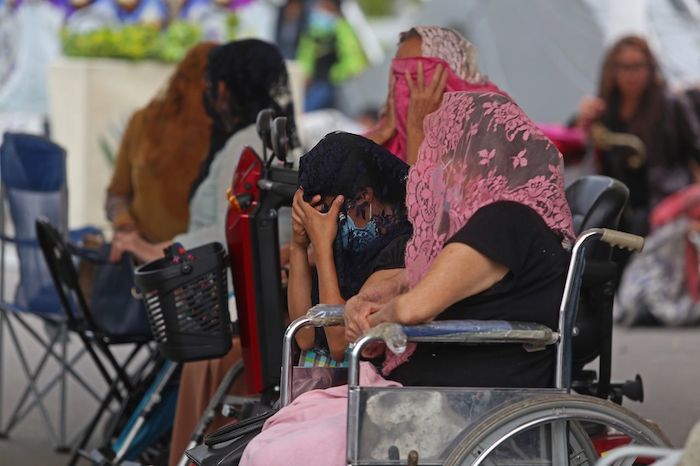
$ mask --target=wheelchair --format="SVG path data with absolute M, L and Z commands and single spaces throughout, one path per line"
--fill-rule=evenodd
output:
M 414 326 L 385 323 L 372 329 L 352 344 L 348 373 L 347 465 L 435 465 L 458 466 L 497 465 L 593 465 L 600 458 L 592 439 L 601 429 L 625 435 L 635 445 L 667 447 L 670 443 L 658 428 L 614 402 L 589 395 L 574 394 L 572 390 L 573 353 L 572 342 L 587 251 L 598 241 L 614 247 L 641 250 L 643 238 L 613 230 L 596 228 L 583 231 L 574 245 L 559 314 L 559 332 L 539 324 L 502 321 L 440 321 Z M 553 389 L 398 387 L 372 387 L 360 385 L 360 362 L 363 349 L 372 342 L 382 342 L 394 353 L 401 354 L 409 342 L 423 342 L 457 344 L 522 344 L 529 351 L 541 350 L 550 345 L 556 345 L 556 371 Z M 280 405 L 287 406 L 299 393 L 295 389 L 295 379 L 305 377 L 305 369 L 293 366 L 294 335 L 306 326 L 323 327 L 343 324 L 343 306 L 318 305 L 288 327 L 284 337 Z M 311 368 L 316 374 L 321 368 Z
M 250 148 L 243 152 L 229 194 L 230 207 L 227 222 L 227 238 L 238 311 L 238 331 L 242 342 L 246 381 L 250 392 L 259 394 L 253 414 L 280 404 L 286 406 L 305 389 L 349 384 L 347 464 L 355 465 L 568 464 L 577 465 L 594 464 L 600 453 L 624 443 L 664 446 L 669 442 L 657 428 L 620 406 L 623 397 L 643 401 L 641 378 L 619 384 L 610 382 L 612 327 L 612 305 L 615 288 L 616 267 L 611 260 L 612 247 L 641 248 L 643 239 L 615 231 L 629 194 L 625 185 L 606 177 L 586 177 L 567 188 L 567 198 L 572 209 L 575 229 L 580 235 L 574 249 L 561 308 L 558 332 L 539 325 L 494 321 L 442 322 L 413 327 L 386 325 L 374 329 L 354 344 L 350 370 L 294 367 L 294 333 L 306 326 L 322 327 L 342 324 L 342 307 L 317 306 L 284 330 L 286 315 L 279 270 L 278 208 L 290 205 L 297 186 L 297 173 L 287 162 L 286 123 L 282 117 L 273 120 L 271 112 L 262 111 L 258 118 L 258 130 L 263 142 L 263 158 Z M 374 341 L 384 341 L 388 347 L 400 353 L 408 342 L 436 342 L 474 344 L 520 343 L 533 351 L 556 344 L 557 370 L 555 387 L 547 390 L 480 388 L 376 388 L 359 386 L 359 361 L 363 346 Z M 236 439 L 235 425 L 204 439 L 210 448 Z M 252 438 L 251 423 L 241 422 L 241 438 Z M 587 369 L 589 363 L 598 359 L 598 372 Z M 193 438 L 192 445 L 201 443 L 202 435 Z M 202 464 L 234 464 L 211 460 Z M 432 442 L 426 433 L 439 433 Z M 272 166 L 274 157 L 284 165 Z M 268 158 L 265 152 L 272 149 L 273 157 Z M 429 406 L 430 410 L 411 408 Z

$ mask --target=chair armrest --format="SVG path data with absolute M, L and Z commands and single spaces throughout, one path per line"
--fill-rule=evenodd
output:
M 437 321 L 422 325 L 402 327 L 410 342 L 470 343 L 519 343 L 538 346 L 543 346 L 554 344 L 558 338 L 558 333 L 543 325 L 532 323 L 491 320 L 484 321 L 478 320 L 452 320 L 450 321 Z
M 466 344 L 523 344 L 527 350 L 532 351 L 540 350 L 549 345 L 556 343 L 559 337 L 558 333 L 543 325 L 532 323 L 500 321 L 458 320 L 448 320 L 413 326 L 405 326 L 389 323 L 382 324 L 372 329 L 365 335 L 375 340 L 383 340 L 393 352 L 399 354 L 403 352 L 408 342 L 420 342 Z

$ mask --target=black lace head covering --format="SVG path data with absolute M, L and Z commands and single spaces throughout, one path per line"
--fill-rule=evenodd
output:
M 344 195 L 345 202 L 334 246 L 334 256 L 341 294 L 346 300 L 356 294 L 372 272 L 374 259 L 394 239 L 411 233 L 412 228 L 407 218 L 405 205 L 406 183 L 409 166 L 384 148 L 361 136 L 340 132 L 335 132 L 327 135 L 300 160 L 299 185 L 304 191 L 304 198 L 308 201 L 316 195 L 329 196 Z M 362 199 L 362 190 L 370 186 L 376 197 L 386 208 L 384 213 L 374 213 L 371 221 L 376 222 L 377 236 L 363 245 L 360 253 L 352 244 L 343 246 L 340 235 L 343 223 L 347 221 L 347 210 L 365 208 L 357 202 Z
M 294 106 L 285 62 L 276 45 L 256 39 L 247 39 L 232 42 L 213 48 L 209 54 L 205 75 L 215 93 L 219 81 L 223 81 L 231 96 L 231 109 L 238 121 L 233 131 L 224 138 L 221 137 L 221 130 L 217 131 L 217 123 L 215 117 L 213 135 L 218 136 L 218 140 L 212 139 L 209 155 L 203 164 L 200 173 L 191 190 L 192 194 L 207 175 L 216 153 L 225 143 L 227 139 L 238 131 L 256 122 L 257 116 L 261 110 L 271 108 L 276 116 L 286 116 L 291 145 L 300 148 L 294 113 Z

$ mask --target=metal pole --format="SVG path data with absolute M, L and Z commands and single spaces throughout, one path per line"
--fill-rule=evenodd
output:
M 552 455 L 552 464 L 554 465 L 569 466 L 568 429 L 568 421 L 554 421 L 551 425 L 551 433 L 552 437 L 551 441 Z
M 359 420 L 357 414 L 357 407 L 359 406 L 360 392 L 359 388 L 360 382 L 360 364 L 362 351 L 368 343 L 375 341 L 384 341 L 381 337 L 370 334 L 362 337 L 353 344 L 349 359 L 348 376 L 348 393 L 347 416 L 347 432 L 346 457 L 348 465 L 352 464 L 358 458 L 358 446 L 356 440 L 359 427 Z
M 5 277 L 6 273 L 5 254 L 6 242 L 4 238 L 5 230 L 5 188 L 0 185 L 0 303 L 5 303 Z M 4 348 L 5 344 L 4 335 L 5 319 L 6 317 L 4 309 L 0 309 L 0 433 L 4 433 L 3 423 L 4 403 Z
M 127 434 L 125 439 L 116 453 L 113 462 L 118 465 L 126 455 L 133 441 L 155 406 L 161 402 L 163 392 L 179 365 L 170 361 L 166 361 L 167 366 L 163 371 L 162 377 L 150 397 L 142 413 Z
M 571 369 L 570 342 L 577 306 L 582 274 L 585 263 L 585 243 L 602 235 L 602 230 L 595 229 L 584 232 L 577 240 L 572 250 L 572 258 L 569 265 L 562 301 L 560 306 L 558 328 L 560 336 L 557 345 L 555 387 L 562 389 L 569 389 Z
M 56 353 L 52 347 L 48 346 L 38 333 L 18 315 L 14 315 L 16 319 L 21 325 L 35 340 L 46 348 L 46 349 L 55 359 L 60 361 L 60 356 Z M 101 398 L 93 388 L 86 382 L 84 378 L 80 376 L 72 366 L 66 366 L 66 370 L 82 385 L 85 390 L 91 393 L 96 400 L 100 400 Z M 86 352 L 88 348 L 82 348 L 81 353 Z M 108 387 L 112 382 L 107 382 Z M 7 322 L 9 327 L 9 319 Z
M 68 362 L 67 359 L 68 331 L 67 323 L 64 321 L 61 325 L 61 340 L 62 351 L 60 365 L 60 397 L 59 428 L 59 442 L 58 449 L 64 449 L 68 448 L 66 436 L 67 426 L 67 418 L 66 414 L 67 404 L 67 375 L 66 366 Z
M 293 376 L 292 372 L 294 364 L 292 360 L 293 347 L 295 334 L 302 328 L 311 325 L 312 320 L 304 315 L 291 323 L 285 332 L 283 342 L 282 366 L 281 370 L 280 397 L 281 406 L 284 407 L 291 403 Z
M 381 337 L 369 334 L 363 336 L 353 344 L 349 359 L 348 376 L 348 384 L 350 388 L 358 387 L 360 380 L 360 366 L 362 350 L 363 350 L 365 346 L 371 342 L 378 341 L 384 341 Z
M 31 372 L 27 361 L 21 348 L 19 340 L 11 326 L 7 326 L 17 351 L 17 355 L 20 362 L 20 365 L 29 383 L 29 386 L 34 396 L 37 400 L 39 409 L 50 434 L 53 440 L 58 443 L 57 437 L 50 420 L 50 417 L 40 397 L 39 392 L 35 384 L 31 379 Z
M 21 411 L 24 407 L 27 400 L 32 393 L 28 381 L 27 386 L 24 390 L 22 395 L 15 407 L 13 412 L 8 421 L 2 435 L 9 436 L 11 431 L 31 410 L 36 404 L 36 400 L 24 412 Z M 39 377 L 50 356 L 49 352 L 45 350 L 44 354 L 37 365 L 32 375 L 31 380 L 38 380 Z M 39 395 L 41 399 L 50 391 L 51 384 L 50 383 L 40 391 Z M 60 332 L 57 332 L 51 339 L 48 345 L 52 347 L 60 336 Z
M 4 310 L 0 309 L 0 438 L 3 438 L 5 430 L 3 426 L 4 400 L 4 352 L 4 347 L 5 343 L 4 336 L 5 312 Z M 3 285 L 0 279 L 0 287 L 4 286 Z M 4 273 L 0 274 L 4 276 Z

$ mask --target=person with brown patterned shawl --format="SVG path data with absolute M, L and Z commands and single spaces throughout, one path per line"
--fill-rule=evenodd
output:
M 187 230 L 189 215 L 188 199 L 192 184 L 207 153 L 210 144 L 211 122 L 206 113 L 202 100 L 205 69 L 209 51 L 214 48 L 214 43 L 201 43 L 191 49 L 185 57 L 177 66 L 166 88 L 141 109 L 133 114 L 124 133 L 118 153 L 111 181 L 107 189 L 106 214 L 116 231 L 136 231 L 149 242 L 161 242 Z

